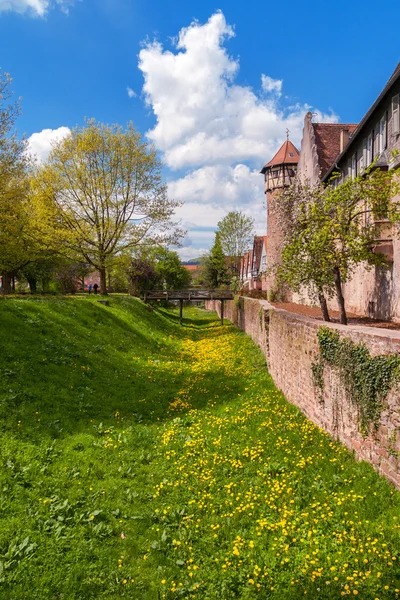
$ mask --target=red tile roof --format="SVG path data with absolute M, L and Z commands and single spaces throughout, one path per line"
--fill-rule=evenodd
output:
M 348 130 L 350 134 L 357 128 L 358 124 L 342 124 L 320 123 L 312 123 L 314 131 L 315 141 L 317 147 L 318 159 L 319 165 L 321 169 L 321 177 L 323 177 L 332 165 L 340 152 L 340 136 L 342 130 Z
M 263 174 L 267 168 L 277 165 L 286 164 L 297 164 L 299 159 L 299 152 L 290 140 L 286 140 L 285 142 L 278 151 L 275 155 L 263 168 L 261 171 Z

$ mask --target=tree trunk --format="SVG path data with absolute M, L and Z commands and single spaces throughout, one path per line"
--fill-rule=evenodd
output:
M 318 296 L 322 313 L 324 321 L 330 322 L 330 318 L 326 299 L 323 293 L 324 292 L 319 292 Z
M 12 275 L 11 280 L 11 287 L 12 293 L 15 293 L 15 284 L 16 282 L 15 275 Z
M 339 268 L 335 267 L 334 271 L 335 277 L 335 283 L 337 299 L 340 313 L 340 324 L 348 325 L 346 312 L 345 307 L 345 303 L 342 291 L 341 277 Z
M 107 295 L 107 290 L 106 275 L 106 271 L 105 267 L 101 267 L 99 271 L 100 271 L 100 290 L 102 295 Z
M 37 291 L 37 281 L 35 277 L 27 277 L 28 282 L 31 294 L 35 294 Z
M 1 292 L 4 296 L 11 293 L 11 274 L 7 272 L 3 272 L 2 277 L 2 285 Z

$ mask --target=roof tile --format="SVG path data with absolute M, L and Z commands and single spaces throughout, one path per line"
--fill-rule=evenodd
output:
M 319 165 L 321 169 L 321 179 L 329 169 L 340 152 L 340 136 L 342 130 L 347 130 L 351 133 L 357 128 L 357 124 L 346 124 L 316 123 L 312 123 L 314 131 L 315 141 L 317 147 L 318 159 Z

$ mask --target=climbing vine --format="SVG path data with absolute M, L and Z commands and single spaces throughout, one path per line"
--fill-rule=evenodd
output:
M 240 310 L 242 309 L 243 305 L 243 300 L 240 296 L 236 295 L 234 297 L 234 303 L 237 309 Z
M 364 344 L 356 344 L 347 338 L 341 338 L 338 332 L 327 327 L 321 327 L 318 332 L 318 338 L 320 354 L 312 365 L 312 374 L 315 387 L 320 390 L 322 400 L 324 391 L 324 371 L 326 366 L 336 367 L 347 397 L 356 406 L 358 413 L 360 430 L 366 435 L 371 424 L 378 428 L 380 415 L 386 398 L 391 388 L 400 383 L 400 356 L 396 354 L 382 355 L 372 357 Z

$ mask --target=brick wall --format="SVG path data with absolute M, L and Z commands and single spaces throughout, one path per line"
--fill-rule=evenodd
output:
M 239 301 L 225 301 L 225 316 L 249 335 L 260 346 L 266 357 L 270 373 L 276 385 L 285 395 L 288 401 L 298 406 L 309 419 L 338 439 L 351 450 L 355 451 L 356 456 L 371 463 L 375 469 L 400 489 L 400 461 L 393 453 L 400 453 L 400 392 L 395 390 L 389 394 L 386 406 L 381 415 L 380 425 L 377 431 L 372 428 L 367 438 L 363 438 L 359 432 L 356 409 L 346 398 L 335 368 L 325 368 L 325 387 L 323 403 L 319 397 L 319 391 L 314 388 L 311 370 L 311 364 L 319 354 L 317 334 L 321 322 L 297 315 L 275 308 L 266 301 L 240 297 Z M 372 355 L 395 353 L 400 353 L 400 331 L 356 326 L 328 325 L 356 343 L 364 343 Z M 206 302 L 206 309 L 219 311 L 221 304 L 217 301 Z

